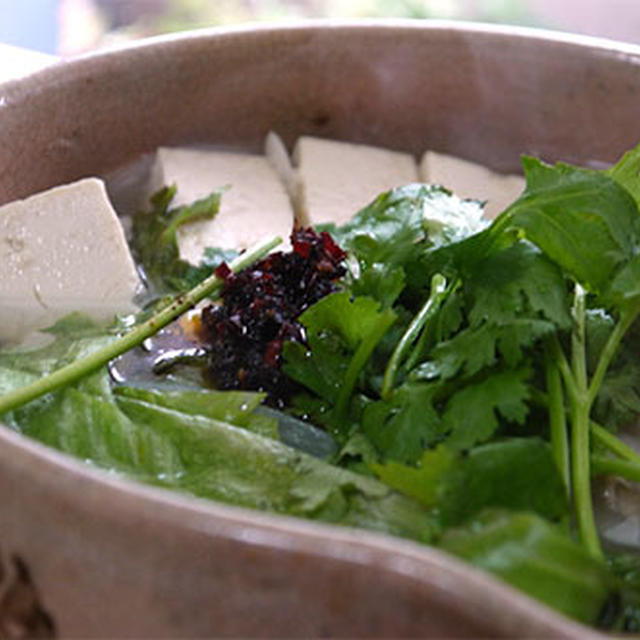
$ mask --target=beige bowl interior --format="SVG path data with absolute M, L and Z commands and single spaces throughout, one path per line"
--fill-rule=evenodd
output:
M 277 130 L 289 145 L 302 133 L 370 143 L 420 154 L 426 148 L 449 152 L 502 170 L 517 171 L 521 152 L 591 164 L 612 161 L 639 140 L 640 49 L 611 43 L 522 30 L 419 22 L 376 22 L 344 24 L 326 23 L 199 32 L 140 43 L 129 48 L 61 63 L 23 80 L 0 85 L 0 204 L 86 175 L 106 175 L 161 145 L 207 143 L 257 150 L 267 130 Z M 26 612 L 40 611 L 39 628 L 67 636 L 203 636 L 222 635 L 319 636 L 522 636 L 588 638 L 590 632 L 439 552 L 404 541 L 237 509 L 128 484 L 0 428 L 0 632 Z

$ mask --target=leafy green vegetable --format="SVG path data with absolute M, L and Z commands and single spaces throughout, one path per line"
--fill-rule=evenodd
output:
M 415 185 L 383 194 L 335 234 L 349 251 L 348 294 L 373 297 L 396 313 L 394 346 L 383 342 L 354 387 L 348 433 L 368 438 L 379 458 L 366 464 L 386 483 L 438 511 L 445 527 L 459 523 L 486 507 L 532 512 L 555 522 L 569 515 L 567 497 L 572 495 L 578 534 L 586 552 L 599 562 L 602 552 L 595 526 L 590 489 L 590 434 L 620 460 L 595 457 L 592 470 L 617 472 L 628 478 L 639 478 L 638 458 L 612 435 L 591 422 L 594 417 L 613 429 L 637 415 L 640 408 L 635 342 L 626 336 L 640 313 L 640 147 L 606 173 L 559 164 L 551 166 L 529 157 L 522 160 L 528 187 L 490 226 L 461 224 L 456 235 L 426 219 L 448 218 L 453 201 L 445 190 Z M 426 320 L 432 279 L 444 276 L 450 287 Z M 310 343 L 306 355 L 317 371 L 333 368 L 321 350 Z M 316 419 L 330 427 L 332 392 L 325 390 Z M 313 395 L 319 392 L 303 375 L 296 379 Z M 382 263 L 388 265 L 391 281 L 385 289 Z M 527 436 L 549 437 L 551 446 Z M 539 398 L 544 396 L 546 415 L 540 410 Z
M 341 228 L 329 227 L 347 253 L 347 274 L 336 291 L 307 308 L 299 317 L 306 340 L 284 343 L 283 370 L 300 388 L 288 408 L 264 409 L 262 393 L 112 386 L 99 354 L 120 353 L 122 325 L 105 332 L 75 316 L 51 330 L 54 343 L 32 354 L 0 351 L 0 408 L 10 412 L 2 417 L 13 427 L 62 450 L 147 482 L 241 505 L 367 528 L 438 544 L 580 621 L 633 630 L 640 624 L 637 559 L 610 558 L 607 566 L 595 522 L 590 483 L 592 475 L 614 474 L 632 481 L 640 480 L 640 456 L 616 437 L 615 431 L 640 413 L 640 153 L 639 146 L 608 171 L 593 171 L 559 163 L 552 166 L 532 158 L 522 159 L 527 185 L 522 195 L 491 224 L 482 218 L 480 203 L 459 199 L 440 186 L 413 184 L 383 193 Z M 174 191 L 171 187 L 154 196 L 155 215 L 140 215 L 135 222 L 136 247 L 149 277 L 160 290 L 176 291 L 201 281 L 227 253 L 211 248 L 198 268 L 179 261 L 175 232 L 185 221 L 216 215 L 220 192 L 187 208 L 170 209 Z M 149 329 L 150 318 L 131 329 L 137 337 Z
M 619 599 L 608 613 L 610 619 L 602 621 L 607 627 L 617 631 L 624 631 L 637 634 L 640 630 L 640 555 L 627 553 L 614 553 L 607 558 L 607 564 L 618 581 Z
M 439 543 L 442 548 L 500 577 L 507 582 L 566 614 L 583 622 L 593 624 L 597 622 L 602 609 L 615 589 L 615 582 L 604 563 L 594 559 L 581 547 L 540 517 L 529 513 L 507 513 L 500 511 L 489 511 L 479 515 L 465 526 L 447 531 Z
M 459 461 L 459 454 L 443 445 L 438 445 L 437 448 L 425 450 L 416 466 L 410 466 L 389 460 L 384 463 L 372 462 L 369 466 L 383 482 L 400 492 L 414 498 L 427 507 L 434 507 L 441 502 L 442 487 L 443 479 L 449 476 Z
M 362 429 L 377 449 L 390 459 L 409 463 L 418 460 L 425 448 L 440 441 L 443 431 L 442 420 L 434 404 L 435 396 L 439 388 L 435 385 L 407 382 L 396 389 L 390 400 L 378 400 L 365 406 L 362 417 Z
M 213 273 L 216 259 L 220 254 L 211 250 L 199 268 L 194 267 L 179 257 L 177 238 L 178 229 L 185 224 L 196 220 L 211 219 L 218 213 L 224 188 L 214 192 L 208 196 L 189 205 L 171 208 L 171 203 L 177 191 L 177 186 L 164 187 L 150 198 L 151 211 L 137 213 L 133 219 L 133 239 L 132 248 L 144 270 L 146 277 L 158 292 L 175 292 L 191 288 Z
M 109 468 L 150 483 L 236 504 L 360 526 L 425 541 L 432 537 L 434 526 L 427 512 L 411 499 L 403 497 L 375 480 L 337 467 L 291 448 L 278 440 L 277 421 L 271 416 L 255 412 L 265 394 L 246 392 L 222 392 L 199 390 L 161 390 L 121 386 L 112 387 L 105 368 L 77 383 L 18 409 L 2 417 L 10 426 L 53 447 L 99 466 Z M 53 366 L 54 353 L 66 360 L 72 350 L 86 351 L 102 343 L 104 336 L 95 336 L 79 343 L 60 332 L 56 342 L 40 351 L 0 356 L 0 382 L 3 387 L 16 386 L 37 375 L 18 368 L 26 363 L 35 373 Z
M 449 435 L 447 442 L 452 447 L 465 449 L 488 440 L 499 429 L 498 413 L 505 421 L 523 424 L 529 410 L 526 404 L 528 393 L 526 382 L 531 373 L 525 368 L 497 373 L 476 384 L 467 385 L 450 399 L 442 416 L 442 425 Z
M 332 423 L 342 435 L 346 435 L 343 424 L 348 408 L 347 403 L 363 368 L 376 346 L 395 319 L 395 313 L 389 309 L 380 309 L 380 304 L 372 298 L 354 297 L 345 292 L 328 295 L 311 307 L 300 316 L 300 322 L 306 327 L 308 347 L 296 342 L 287 342 L 284 349 L 285 363 L 284 370 L 291 378 L 308 387 L 326 401 L 334 405 L 335 412 Z
M 478 202 L 459 199 L 449 191 L 439 186 L 419 184 L 412 184 L 383 193 L 369 205 L 356 214 L 351 221 L 339 228 L 332 225 L 327 227 L 338 243 L 354 255 L 358 265 L 353 276 L 353 287 L 355 295 L 370 295 L 387 306 L 393 303 L 401 292 L 400 285 L 404 284 L 404 295 L 414 295 L 428 287 L 431 277 L 425 273 L 423 261 L 426 254 L 435 248 L 461 239 L 483 228 L 487 224 L 482 218 L 482 210 Z
M 441 516 L 445 524 L 459 524 L 486 507 L 497 507 L 534 512 L 555 522 L 568 515 L 568 503 L 562 488 L 562 483 L 548 444 L 536 438 L 512 438 L 497 441 L 474 448 L 461 461 L 443 483 L 439 504 Z
M 559 163 L 552 167 L 532 158 L 524 158 L 523 163 L 527 184 L 524 194 L 500 216 L 491 228 L 490 235 L 504 232 L 505 227 L 516 228 L 578 282 L 595 293 L 605 292 L 615 272 L 633 256 L 639 229 L 638 211 L 634 200 L 628 191 L 603 172 L 582 169 Z
M 568 503 L 562 489 L 562 483 L 552 457 L 548 444 L 536 438 L 514 438 L 483 445 L 472 449 L 466 456 L 442 444 L 433 449 L 425 451 L 416 467 L 403 465 L 393 461 L 370 464 L 372 469 L 385 483 L 399 491 L 415 498 L 428 507 L 436 507 L 442 526 L 459 525 L 486 507 L 511 509 L 517 511 L 531 511 L 556 521 L 568 515 Z
M 114 389 L 118 402 L 122 402 L 122 398 L 132 398 L 180 412 L 187 415 L 198 416 L 232 424 L 267 437 L 277 439 L 278 435 L 277 422 L 273 417 L 260 413 L 256 413 L 256 409 L 262 404 L 266 394 L 253 392 L 237 391 L 223 391 L 208 390 L 204 392 L 200 390 L 165 390 L 161 391 L 137 387 L 120 386 Z

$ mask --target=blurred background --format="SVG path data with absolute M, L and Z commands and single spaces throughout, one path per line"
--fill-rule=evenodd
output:
M 225 0 L 0 0 L 0 42 L 34 49 L 46 53 L 68 56 L 99 48 L 114 46 L 133 39 L 180 30 L 253 21 L 332 17 L 346 19 L 368 17 L 440 18 L 514 24 L 555 29 L 640 43 L 640 0 Z

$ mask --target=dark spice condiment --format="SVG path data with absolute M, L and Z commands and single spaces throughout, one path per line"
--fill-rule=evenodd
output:
M 294 230 L 291 236 L 293 251 L 274 253 L 237 275 L 232 273 L 223 262 L 216 273 L 225 280 L 220 303 L 203 309 L 202 320 L 210 348 L 209 373 L 213 384 L 220 389 L 238 389 L 267 391 L 269 403 L 277 406 L 283 404 L 295 389 L 294 383 L 287 378 L 281 370 L 283 343 L 288 340 L 304 342 L 304 329 L 297 319 L 305 309 L 336 289 L 336 281 L 346 273 L 343 264 L 345 254 L 327 232 L 316 233 L 312 228 Z

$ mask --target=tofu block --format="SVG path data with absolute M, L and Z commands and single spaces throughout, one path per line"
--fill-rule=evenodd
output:
M 18 341 L 32 331 L 49 326 L 63 316 L 73 311 L 84 312 L 98 321 L 111 320 L 116 313 L 135 311 L 133 299 L 141 284 L 120 223 L 109 201 L 103 182 L 96 178 L 87 178 L 71 184 L 58 187 L 0 207 L 0 341 Z
M 431 151 L 426 151 L 423 156 L 420 165 L 420 179 L 424 182 L 439 184 L 450 190 L 459 197 L 486 201 L 485 210 L 485 217 L 492 219 L 500 213 L 520 195 L 526 185 L 523 177 L 516 175 L 500 174 L 478 164 L 452 156 Z
M 158 149 L 150 181 L 149 194 L 166 185 L 175 184 L 178 188 L 174 205 L 188 204 L 209 194 L 220 187 L 229 186 L 222 196 L 220 210 L 213 220 L 195 221 L 182 226 L 178 232 L 178 242 L 181 258 L 198 265 L 205 247 L 219 247 L 229 249 L 244 249 L 267 236 L 280 235 L 286 245 L 293 227 L 294 215 L 288 195 L 276 172 L 265 156 L 204 149 L 162 147 Z
M 296 210 L 303 225 L 331 222 L 343 224 L 381 193 L 395 187 L 415 182 L 419 179 L 415 159 L 410 154 L 387 150 L 375 147 L 303 136 L 297 141 L 293 156 L 300 183 L 299 200 L 296 205 Z

